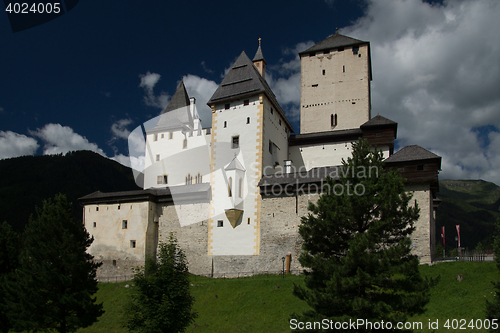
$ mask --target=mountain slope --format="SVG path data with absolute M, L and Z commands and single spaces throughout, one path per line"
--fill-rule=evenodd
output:
M 73 203 L 74 216 L 77 220 L 81 220 L 82 214 L 82 207 L 77 203 L 77 198 L 98 190 L 105 192 L 132 190 L 139 189 L 135 183 L 131 169 L 93 152 L 87 151 L 69 152 L 65 155 L 25 156 L 0 161 L 0 222 L 7 221 L 17 230 L 21 230 L 28 221 L 30 214 L 35 213 L 35 206 L 41 207 L 43 200 L 53 198 L 56 193 L 65 193 L 69 201 Z
M 489 249 L 492 243 L 492 237 L 495 232 L 494 224 L 496 220 L 500 215 L 499 211 L 500 203 L 500 187 L 492 183 L 481 180 L 439 180 L 440 192 L 436 195 L 443 200 L 437 211 L 436 228 L 436 244 L 442 244 L 441 236 L 441 226 L 445 225 L 447 248 L 453 248 L 457 246 L 455 239 L 457 234 L 455 225 L 460 225 L 461 242 L 461 246 L 471 249 L 475 248 L 479 241 Z

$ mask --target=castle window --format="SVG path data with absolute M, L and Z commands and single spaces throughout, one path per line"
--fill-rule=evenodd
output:
M 189 174 L 188 174 L 185 179 L 185 184 L 188 185 L 192 184 L 193 177 Z
M 198 184 L 202 183 L 202 175 L 199 173 L 198 173 L 195 180 L 196 180 L 196 184 Z
M 232 148 L 234 149 L 239 148 L 239 136 L 236 136 L 232 137 Z
M 126 220 L 122 220 L 122 229 L 128 229 L 128 221 Z
M 228 127 L 227 126 L 227 121 L 224 121 L 224 128 Z
M 281 123 L 281 119 L 279 119 L 279 124 L 281 127 L 282 121 Z
M 273 147 L 273 144 L 271 140 L 269 140 L 269 151 L 272 155 L 273 148 L 272 150 Z
M 324 68 L 322 71 L 322 75 L 325 75 L 326 74 L 326 70 Z
M 249 104 L 249 100 L 247 99 L 248 100 L 244 100 L 244 106 L 250 105 Z
M 211 128 L 207 128 L 206 131 L 206 135 L 210 135 L 211 133 Z
M 156 161 L 160 161 L 160 156 L 158 153 L 156 156 Z
M 271 106 L 271 114 L 273 114 L 273 108 Z
M 228 103 L 229 104 L 225 104 L 225 108 L 226 110 L 230 108 L 230 104 Z
M 247 219 L 247 224 L 250 224 L 250 218 Z
M 117 208 L 119 211 L 121 207 L 120 204 L 118 204 Z
M 238 190 L 238 197 L 241 198 L 242 198 L 243 190 L 243 179 L 241 178 L 239 179 Z
M 112 264 L 115 268 L 117 264 L 117 262 L 118 261 L 114 260 L 113 259 Z
M 313 84 L 312 87 L 318 87 L 318 84 Z
M 158 135 L 156 132 L 153 136 L 153 141 L 157 141 L 158 139 Z
M 164 138 L 164 134 L 162 132 L 161 136 L 162 140 Z
M 250 124 L 250 117 L 247 117 L 247 122 L 245 123 Z
M 352 48 L 353 54 L 354 55 L 358 54 L 359 50 L 359 46 L 356 46 Z
M 345 74 L 345 64 L 343 67 L 343 71 Z
M 218 220 L 217 225 L 217 227 L 223 227 L 223 220 Z
M 95 222 L 93 222 L 93 227 L 95 228 L 97 223 Z
M 169 132 L 169 139 L 173 139 L 173 132 Z
M 96 211 L 99 211 L 99 207 L 96 207 Z
M 337 126 L 337 114 L 333 115 L 332 113 L 331 115 L 331 127 Z
M 130 240 L 130 247 L 132 248 L 136 248 L 136 240 Z
M 417 168 L 418 171 L 423 171 L 424 169 L 424 165 L 418 165 Z
M 157 175 L 157 184 L 162 184 L 163 182 L 163 178 L 160 174 L 158 177 Z
M 186 137 L 183 141 L 183 149 L 186 149 L 187 147 L 187 142 L 188 144 Z
M 229 177 L 228 184 L 228 196 L 231 197 L 232 197 L 232 177 Z
M 168 184 L 168 175 L 163 175 L 163 184 Z

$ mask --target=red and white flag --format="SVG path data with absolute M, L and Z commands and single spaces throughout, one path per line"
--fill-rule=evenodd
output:
M 461 247 L 460 234 L 460 225 L 456 225 L 457 232 L 458 236 L 458 247 Z
M 443 247 L 445 247 L 445 226 L 442 226 L 442 231 L 441 235 L 443 243 Z

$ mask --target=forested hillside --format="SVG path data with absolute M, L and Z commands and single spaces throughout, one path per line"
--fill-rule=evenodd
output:
M 82 215 L 82 208 L 77 201 L 78 198 L 98 190 L 105 192 L 132 190 L 139 189 L 135 183 L 131 169 L 93 152 L 87 151 L 77 151 L 61 155 L 29 156 L 0 160 L 0 222 L 7 221 L 18 231 L 22 229 L 29 219 L 30 214 L 35 213 L 35 206 L 41 207 L 43 199 L 53 198 L 58 193 L 66 194 L 68 201 L 73 203 L 74 218 L 81 221 Z

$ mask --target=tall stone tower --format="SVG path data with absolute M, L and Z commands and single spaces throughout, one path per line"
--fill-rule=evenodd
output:
M 331 36 L 299 54 L 301 61 L 301 134 L 358 128 L 364 123 L 371 119 L 370 82 L 372 78 L 370 52 L 370 43 L 336 33 Z

